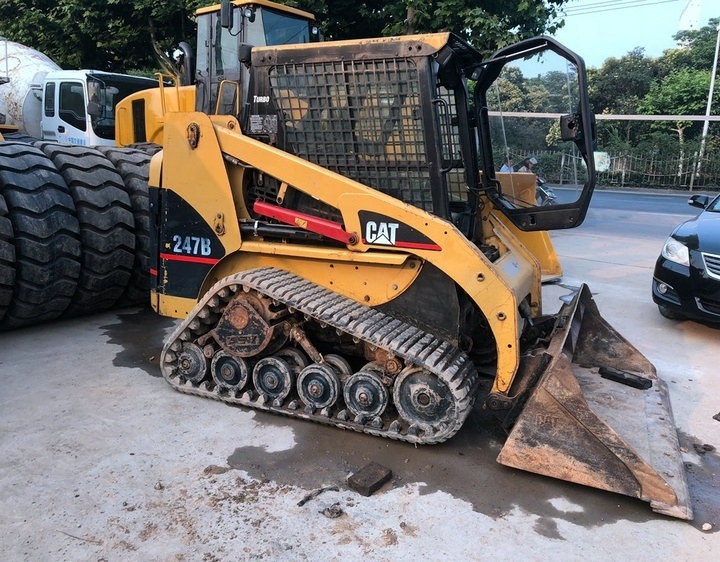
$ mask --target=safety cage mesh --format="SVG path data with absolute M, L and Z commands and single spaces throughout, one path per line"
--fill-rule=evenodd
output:
M 429 167 L 427 161 L 417 69 L 412 59 L 377 59 L 362 61 L 336 61 L 276 65 L 270 73 L 271 94 L 284 124 L 287 150 L 303 158 L 413 205 L 429 211 L 433 210 Z

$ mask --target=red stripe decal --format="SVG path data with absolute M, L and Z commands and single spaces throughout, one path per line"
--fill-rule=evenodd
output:
M 214 265 L 221 260 L 214 258 L 207 258 L 196 256 L 173 254 L 161 253 L 159 258 L 170 261 L 175 261 L 186 262 L 210 265 Z
M 393 245 L 381 244 L 375 244 L 375 246 L 385 246 L 401 248 L 408 249 L 416 249 L 434 251 L 440 251 L 443 249 L 439 245 L 432 243 L 422 243 L 404 242 L 400 241 L 402 242 L 397 242 Z M 364 244 L 373 245 L 368 243 L 364 238 L 363 241 Z
M 395 246 L 401 248 L 407 248 L 427 250 L 434 251 L 441 251 L 442 249 L 439 245 L 432 243 L 422 243 L 400 242 L 396 242 Z

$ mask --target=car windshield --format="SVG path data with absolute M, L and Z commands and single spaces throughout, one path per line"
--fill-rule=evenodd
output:
M 705 211 L 716 212 L 720 212 L 720 195 L 718 195 L 708 206 Z

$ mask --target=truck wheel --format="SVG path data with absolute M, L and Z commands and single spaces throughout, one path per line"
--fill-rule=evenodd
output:
M 4 141 L 0 146 L 0 191 L 7 207 L 7 215 L 12 231 L 12 243 L 14 247 L 14 277 L 11 300 L 0 323 L 0 328 L 9 329 L 32 325 L 58 318 L 67 310 L 76 291 L 81 268 L 79 230 L 73 201 L 66 183 L 48 158 L 39 150 L 28 144 Z M 8 280 L 8 269 L 13 265 L 6 260 L 2 267 Z M 7 221 L 4 229 L 3 240 L 7 235 Z M 6 248 L 2 255 L 13 255 Z
M 134 218 L 136 242 L 134 265 L 127 289 L 117 305 L 121 306 L 149 305 L 149 280 L 149 231 L 150 225 L 148 183 L 150 155 L 142 151 L 132 149 L 109 147 L 97 147 L 113 164 L 123 180 L 125 189 L 130 199 Z
M 1 192 L 0 195 L 0 322 L 4 318 L 5 314 L 9 307 L 12 299 L 14 283 L 15 283 L 15 251 L 12 239 L 13 235 L 12 224 L 9 217 L 8 208 Z
M 81 270 L 76 293 L 70 306 L 66 312 L 66 316 L 75 316 L 108 309 L 115 305 L 123 294 L 131 277 L 135 255 L 136 238 L 134 232 L 135 226 L 130 199 L 124 188 L 122 178 L 108 160 L 99 151 L 86 147 L 62 145 L 48 142 L 37 142 L 37 146 L 51 159 L 67 184 L 74 201 L 80 229 L 81 253 Z

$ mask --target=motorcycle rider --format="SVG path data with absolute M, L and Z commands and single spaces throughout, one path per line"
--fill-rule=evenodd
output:
M 550 205 L 554 203 L 557 197 L 551 188 L 545 186 L 546 181 L 536 174 L 536 198 L 540 206 Z M 518 172 L 533 173 L 533 169 L 538 163 L 537 159 L 533 157 L 528 157 L 523 160 L 521 167 L 517 170 Z
M 532 172 L 533 166 L 537 165 L 538 161 L 533 157 L 529 157 L 524 159 L 521 166 L 517 171 L 520 172 L 527 172 L 525 173 Z

